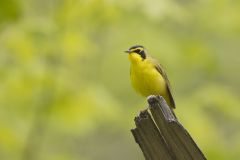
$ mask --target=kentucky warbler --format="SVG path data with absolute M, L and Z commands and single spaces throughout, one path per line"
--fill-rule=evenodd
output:
M 130 72 L 130 76 L 133 88 L 139 93 L 144 96 L 146 97 L 152 95 L 158 95 L 163 96 L 167 103 L 171 108 L 175 108 L 175 103 L 171 92 L 170 85 L 169 81 L 165 72 L 159 63 L 148 55 L 144 47 L 140 45 L 136 45 L 131 47 L 126 51 L 128 54 L 129 59 L 131 63 Z

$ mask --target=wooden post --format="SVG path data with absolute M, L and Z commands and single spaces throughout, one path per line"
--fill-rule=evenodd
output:
M 140 112 L 140 113 L 135 119 L 136 128 L 132 129 L 131 131 L 135 139 L 136 143 L 138 143 L 144 155 L 146 160 L 207 160 L 203 154 L 184 127 L 180 123 L 177 119 L 174 113 L 167 104 L 163 97 L 159 96 L 151 96 L 148 98 L 149 108 L 145 110 Z

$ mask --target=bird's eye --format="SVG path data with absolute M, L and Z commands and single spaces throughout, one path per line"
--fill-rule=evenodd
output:
M 139 53 L 140 51 L 140 49 L 138 49 L 133 52 Z

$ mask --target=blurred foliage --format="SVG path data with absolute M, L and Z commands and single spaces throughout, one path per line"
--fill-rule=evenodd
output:
M 146 106 L 145 99 L 135 94 L 130 85 L 129 74 L 129 63 L 126 55 L 122 51 L 135 44 L 143 44 L 154 57 L 158 58 L 167 71 L 172 85 L 177 105 L 176 113 L 183 124 L 189 131 L 208 158 L 221 160 L 240 159 L 240 77 L 239 73 L 240 65 L 240 20 L 240 1 L 218 0 L 207 1 L 203 0 L 161 0 L 141 1 L 93 0 L 71 0 L 67 1 L 59 0 L 43 1 L 24 0 L 0 1 L 0 119 L 0 160 L 7 160 L 31 159 L 38 160 L 85 160 L 102 159 L 107 160 L 144 159 L 129 130 L 134 126 L 133 119 L 138 112 Z

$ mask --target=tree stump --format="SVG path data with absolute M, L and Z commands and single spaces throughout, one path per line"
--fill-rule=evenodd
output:
M 204 155 L 199 148 L 187 131 L 181 124 L 177 119 L 173 111 L 167 104 L 163 97 L 159 96 L 149 96 L 148 99 L 149 107 L 140 113 L 135 119 L 136 128 L 132 129 L 131 131 L 135 139 L 136 143 L 138 143 L 143 153 L 146 160 L 206 160 Z

